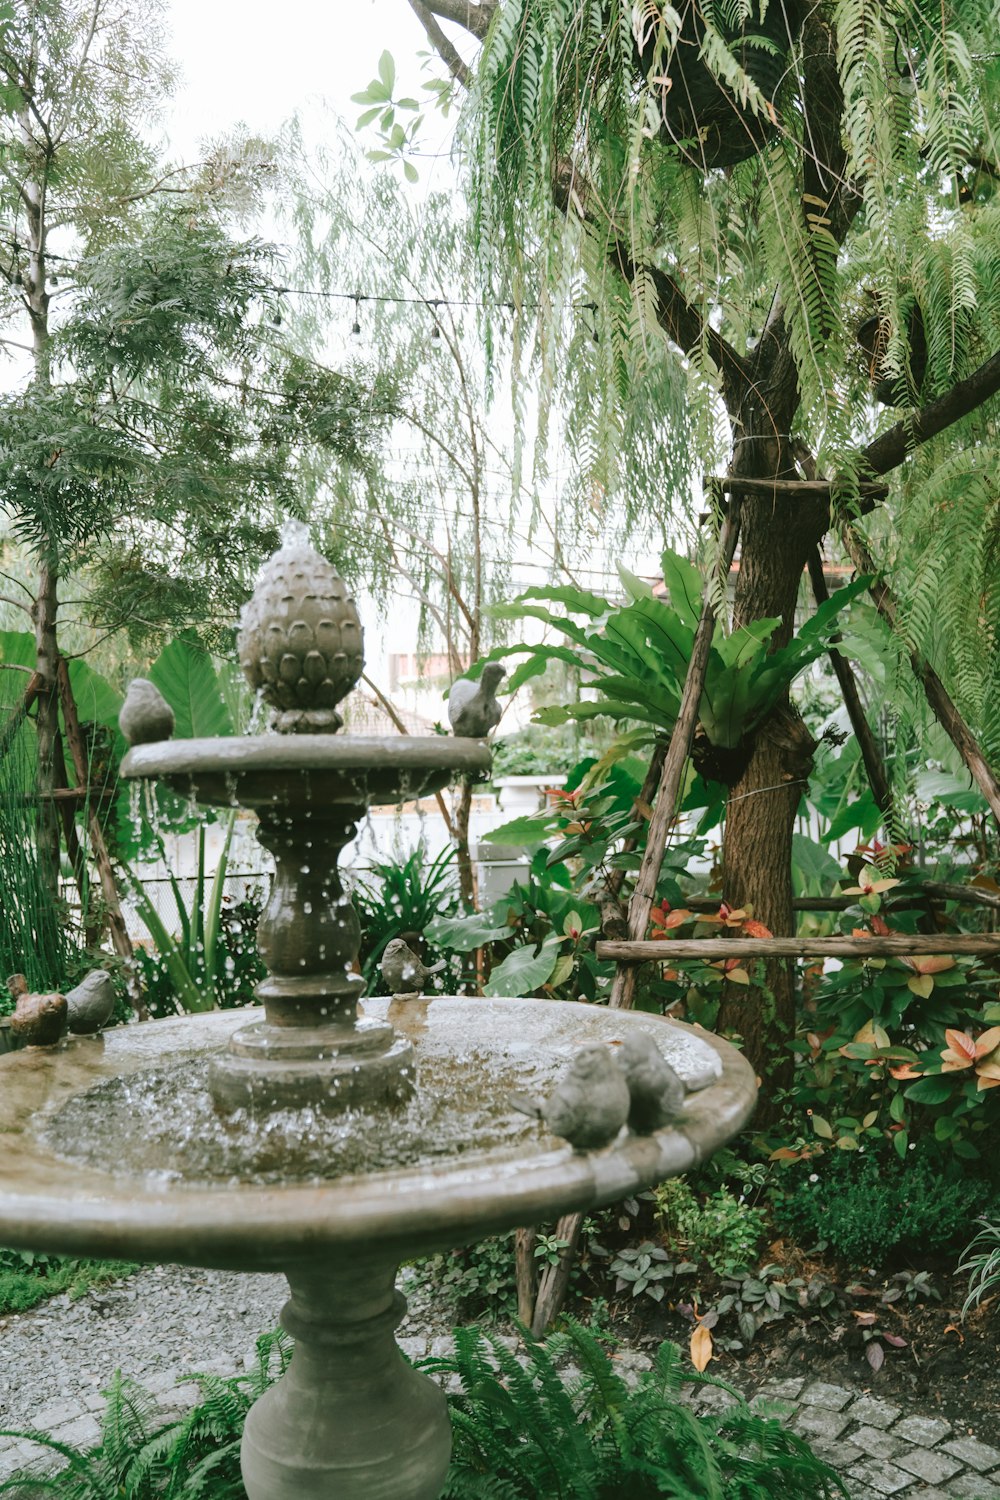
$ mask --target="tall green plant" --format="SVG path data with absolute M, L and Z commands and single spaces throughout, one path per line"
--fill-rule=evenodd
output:
M 168 868 L 167 878 L 177 913 L 177 925 L 174 929 L 164 921 L 142 880 L 130 869 L 126 868 L 126 877 L 137 912 L 146 926 L 172 982 L 177 1003 L 187 1013 L 213 1010 L 225 991 L 226 948 L 220 942 L 224 889 L 228 871 L 229 853 L 238 812 L 234 808 L 226 816 L 223 841 L 216 870 L 210 882 L 206 880 L 205 851 L 206 829 L 203 823 L 197 829 L 195 890 L 189 906 L 178 880 Z

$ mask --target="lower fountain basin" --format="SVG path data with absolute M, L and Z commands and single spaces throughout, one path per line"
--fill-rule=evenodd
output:
M 309 1111 L 258 1124 L 263 1143 L 274 1129 L 273 1169 L 253 1156 L 252 1143 L 206 1162 L 179 1149 L 224 1128 L 191 1088 L 175 1086 L 196 1068 L 194 1058 L 219 1051 L 254 1012 L 230 1011 L 124 1028 L 93 1038 L 75 1038 L 55 1050 L 28 1049 L 0 1059 L 0 1244 L 45 1250 L 241 1269 L 277 1269 L 377 1248 L 380 1259 L 401 1259 L 570 1212 L 600 1207 L 693 1167 L 731 1137 L 750 1118 L 756 1093 L 753 1071 L 736 1048 L 695 1028 L 648 1015 L 560 1001 L 444 998 L 365 1002 L 366 1015 L 390 1021 L 414 1047 L 418 1072 L 417 1102 L 367 1119 L 345 1116 L 326 1126 Z M 683 1120 L 644 1138 L 625 1133 L 605 1149 L 581 1155 L 509 1106 L 509 1090 L 545 1092 L 580 1044 L 620 1042 L 633 1027 L 651 1032 L 689 1089 Z M 167 1117 L 150 1133 L 150 1073 L 175 1078 Z M 102 1126 L 106 1137 L 87 1149 L 73 1112 Z M 108 1092 L 119 1096 L 115 1113 L 103 1110 Z M 335 1131 L 327 1154 L 323 1128 Z

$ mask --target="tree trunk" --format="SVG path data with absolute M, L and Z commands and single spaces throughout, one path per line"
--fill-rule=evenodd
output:
M 754 917 L 780 937 L 795 934 L 791 878 L 792 835 L 799 801 L 811 770 L 815 742 L 786 694 L 753 736 L 749 757 L 728 798 L 724 842 L 724 900 L 734 908 L 753 906 Z M 786 644 L 792 635 L 799 584 L 811 550 L 818 544 L 828 524 L 828 508 L 823 499 L 746 495 L 741 506 L 741 550 L 735 588 L 733 628 L 764 617 L 780 618 L 772 648 Z M 736 419 L 733 473 L 741 477 L 793 477 L 787 438 L 798 403 L 797 380 L 780 316 L 761 340 L 754 383 Z M 749 1062 L 767 1083 L 760 1108 L 766 1113 L 773 1092 L 789 1083 L 794 1059 L 787 1046 L 795 1026 L 795 975 L 789 965 L 767 963 L 762 985 L 726 986 L 717 1023 L 720 1030 L 740 1034 Z
M 45 560 L 40 563 L 37 595 L 32 608 L 35 635 L 37 687 L 36 742 L 38 803 L 36 833 L 39 865 L 42 879 L 54 903 L 57 899 L 60 864 L 60 834 L 57 810 L 53 795 L 56 783 L 55 765 L 56 745 L 59 733 L 57 672 L 58 652 L 56 629 L 58 605 L 57 589 L 58 575 L 55 567 Z
M 98 870 L 108 925 L 116 954 L 126 962 L 131 976 L 134 952 L 122 909 L 114 870 L 101 825 L 98 808 L 92 807 L 89 816 L 90 850 Z M 61 657 L 57 663 L 57 679 L 70 750 L 78 783 L 82 787 L 89 783 L 89 768 L 84 740 L 66 662 Z M 141 1000 L 130 983 L 130 996 L 140 1019 L 148 1018 Z

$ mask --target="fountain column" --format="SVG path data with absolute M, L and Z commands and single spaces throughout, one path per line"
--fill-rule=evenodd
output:
M 296 774 L 294 805 L 258 806 L 258 840 L 275 855 L 276 872 L 269 900 L 258 928 L 258 949 L 270 973 L 255 990 L 266 1011 L 266 1020 L 238 1030 L 210 1067 L 210 1087 L 217 1106 L 226 1113 L 243 1108 L 258 1116 L 277 1108 L 309 1107 L 336 1112 L 349 1108 L 378 1108 L 405 1101 L 413 1093 L 415 1074 L 412 1047 L 388 1023 L 358 1017 L 357 1007 L 365 986 L 355 968 L 360 938 L 358 918 L 339 878 L 338 859 L 366 808 L 348 800 L 328 804 L 309 798 L 309 778 Z
M 336 1264 L 321 1271 L 290 1271 L 291 1297 L 281 1315 L 282 1326 L 297 1340 L 294 1356 L 285 1376 L 252 1406 L 245 1426 L 241 1456 L 243 1479 L 249 1500 L 437 1500 L 445 1481 L 452 1446 L 445 1395 L 434 1382 L 408 1365 L 392 1336 L 407 1307 L 395 1284 L 396 1264 Z

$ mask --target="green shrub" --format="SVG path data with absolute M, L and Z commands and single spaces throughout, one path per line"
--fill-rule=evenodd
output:
M 212 980 L 207 974 L 195 975 L 196 981 L 212 991 L 215 1004 L 222 1009 L 246 1006 L 254 1003 L 256 985 L 267 973 L 256 946 L 256 933 L 263 906 L 264 892 L 257 891 L 232 905 L 222 904 L 219 911 L 217 930 L 218 951 Z M 140 946 L 135 947 L 134 959 L 147 1009 L 153 1018 L 174 1017 L 183 1009 L 179 1001 L 172 966 L 163 953 Z
M 621 1379 L 601 1344 L 578 1324 L 569 1322 L 564 1333 L 541 1343 L 526 1337 L 526 1361 L 475 1327 L 456 1330 L 454 1357 L 424 1361 L 422 1367 L 431 1374 L 459 1379 L 461 1393 L 450 1398 L 455 1445 L 444 1500 L 637 1500 L 668 1496 L 676 1500 L 823 1500 L 846 1493 L 837 1476 L 813 1455 L 804 1441 L 773 1420 L 756 1415 L 731 1391 L 734 1404 L 722 1413 L 698 1417 L 680 1397 L 681 1383 L 721 1384 L 682 1367 L 679 1349 L 665 1342 L 659 1349 L 654 1366 L 632 1389 Z M 558 1363 L 567 1356 L 580 1373 L 563 1381 Z
M 669 1237 L 683 1249 L 688 1260 L 704 1263 L 721 1276 L 732 1276 L 739 1268 L 747 1268 L 754 1263 L 766 1226 L 766 1216 L 762 1210 L 749 1207 L 724 1187 L 699 1200 L 685 1179 L 676 1177 L 654 1190 L 657 1218 Z
M 946 1172 L 923 1157 L 900 1163 L 892 1153 L 852 1152 L 834 1152 L 788 1168 L 787 1187 L 774 1195 L 773 1216 L 777 1226 L 793 1235 L 801 1245 L 824 1241 L 836 1255 L 849 1263 L 880 1266 L 895 1252 L 924 1253 L 942 1251 L 967 1237 L 969 1224 L 982 1209 L 989 1191 L 980 1183 Z
M 380 962 L 386 946 L 393 938 L 404 937 L 414 944 L 414 934 L 423 936 L 434 920 L 452 915 L 460 909 L 454 848 L 446 848 L 431 861 L 421 845 L 404 859 L 371 864 L 368 879 L 358 879 L 351 894 L 361 927 L 360 961 L 368 995 L 388 994 L 380 969 Z M 440 985 L 453 991 L 461 979 L 462 961 L 452 961 Z M 453 957 L 428 948 L 420 955 L 430 964 L 440 956 Z
M 666 1495 L 682 1500 L 824 1500 L 846 1493 L 836 1475 L 814 1456 L 803 1440 L 752 1411 L 731 1391 L 734 1404 L 722 1413 L 698 1417 L 680 1398 L 681 1383 L 721 1384 L 682 1367 L 678 1349 L 662 1344 L 654 1367 L 632 1389 L 618 1376 L 607 1353 L 590 1333 L 574 1323 L 544 1344 L 528 1338 L 525 1364 L 500 1342 L 474 1327 L 457 1330 L 453 1358 L 423 1360 L 420 1367 L 437 1377 L 456 1377 L 462 1390 L 449 1398 L 455 1445 L 444 1500 L 649 1500 Z M 108 1391 L 98 1444 L 81 1450 L 36 1433 L 0 1434 L 34 1439 L 67 1462 L 57 1473 L 42 1473 L 41 1464 L 27 1467 L 0 1484 L 0 1496 L 19 1497 L 48 1493 L 70 1500 L 246 1500 L 239 1472 L 239 1442 L 249 1407 L 288 1366 L 290 1342 L 280 1332 L 257 1339 L 257 1368 L 238 1377 L 194 1376 L 203 1400 L 183 1417 L 164 1421 L 151 1395 L 118 1372 Z M 569 1355 L 580 1372 L 563 1382 L 558 1364 Z

